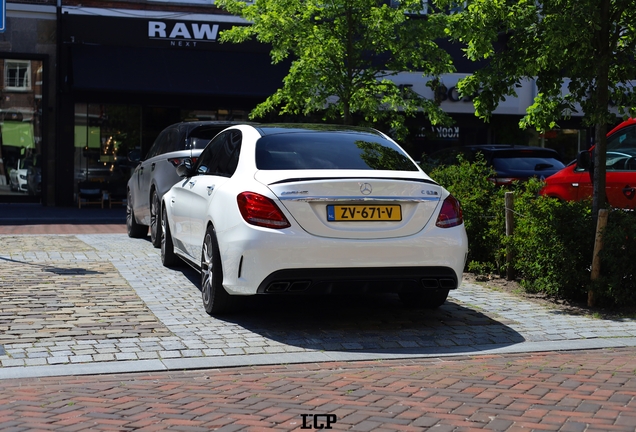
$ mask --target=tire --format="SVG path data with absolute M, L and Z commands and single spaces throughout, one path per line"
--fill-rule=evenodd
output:
M 206 312 L 212 316 L 230 312 L 233 300 L 222 285 L 222 281 L 223 277 L 219 252 L 218 244 L 214 228 L 210 225 L 206 232 L 202 249 L 201 266 L 201 287 L 203 304 Z
M 436 290 L 416 292 L 402 293 L 398 294 L 401 301 L 408 307 L 432 309 L 436 309 L 444 304 L 449 294 L 449 289 L 436 289 Z
M 159 198 L 155 190 L 152 195 L 151 199 L 150 214 L 150 233 L 151 241 L 152 245 L 156 248 L 161 248 L 161 211 L 161 207 L 160 203 Z
M 144 225 L 137 223 L 132 206 L 132 203 L 130 191 L 129 190 L 127 196 L 126 215 L 126 219 L 127 233 L 129 237 L 134 238 L 146 238 L 148 231 L 148 227 Z
M 162 213 L 161 224 L 161 232 L 160 236 L 161 258 L 162 264 L 166 267 L 174 267 L 178 264 L 179 260 L 177 256 L 174 252 L 174 247 L 169 225 L 165 208 Z

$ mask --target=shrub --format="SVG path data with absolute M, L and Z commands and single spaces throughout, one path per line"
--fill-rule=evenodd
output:
M 603 233 L 603 247 L 599 254 L 601 270 L 600 277 L 594 282 L 593 287 L 598 304 L 606 306 L 629 306 L 636 305 L 636 215 L 634 211 L 614 210 L 609 213 L 607 225 Z
M 508 189 L 499 187 L 489 180 L 495 173 L 481 157 L 471 164 L 458 155 L 458 165 L 431 168 L 429 175 L 452 193 L 461 202 L 469 244 L 467 270 L 476 273 L 505 273 L 507 264 L 505 260 L 508 247 L 513 255 L 512 264 L 522 286 L 529 292 L 542 292 L 550 296 L 578 301 L 586 301 L 588 289 L 593 288 L 599 306 L 636 306 L 636 212 L 617 210 L 611 211 L 603 237 L 603 248 L 599 255 L 601 262 L 601 276 L 592 284 L 590 279 L 597 220 L 592 218 L 590 201 L 566 202 L 538 195 L 543 183 L 537 179 L 515 183 Z M 508 190 L 514 192 L 514 228 L 512 237 L 505 236 L 505 194 Z
M 429 173 L 432 178 L 443 186 L 460 201 L 462 208 L 468 239 L 469 249 L 467 262 L 470 270 L 481 273 L 499 271 L 502 254 L 502 232 L 504 220 L 502 212 L 503 206 L 503 191 L 488 179 L 495 175 L 494 171 L 479 154 L 476 162 L 470 163 L 459 154 L 458 159 L 458 165 L 436 167 Z
M 590 277 L 590 266 L 594 242 L 594 227 L 588 202 L 565 202 L 552 198 L 537 195 L 543 183 L 538 180 L 533 179 L 516 187 L 514 204 L 515 212 L 515 224 L 513 237 L 504 240 L 504 244 L 510 244 L 514 252 L 513 265 L 523 287 L 529 292 L 541 292 L 557 297 L 582 300 L 586 295 Z

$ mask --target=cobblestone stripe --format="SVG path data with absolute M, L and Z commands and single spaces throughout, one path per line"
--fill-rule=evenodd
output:
M 512 296 L 505 293 L 486 289 L 473 284 L 463 284 L 461 288 L 451 293 L 451 298 L 464 304 L 498 317 L 501 322 L 523 335 L 524 339 L 528 341 L 544 341 L 598 338 L 629 337 L 636 336 L 636 320 L 627 318 L 618 320 L 610 320 L 571 315 L 556 309 L 547 308 Z

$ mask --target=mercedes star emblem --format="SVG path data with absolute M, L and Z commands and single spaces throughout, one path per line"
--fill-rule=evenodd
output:
M 372 186 L 368 183 L 364 183 L 360 184 L 360 192 L 364 195 L 369 195 L 372 191 Z

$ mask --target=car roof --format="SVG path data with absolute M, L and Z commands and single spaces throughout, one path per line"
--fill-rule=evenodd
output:
M 548 148 L 543 147 L 522 145 L 510 144 L 484 144 L 482 145 L 472 145 L 460 147 L 470 149 L 476 151 L 482 150 L 494 152 L 500 151 L 515 150 L 547 151 L 548 152 L 558 153 L 556 150 Z
M 190 131 L 197 128 L 202 127 L 211 126 L 222 127 L 222 128 L 231 126 L 239 124 L 250 124 L 243 121 L 209 120 L 211 121 L 185 121 L 174 124 L 168 127 L 176 127 L 182 130 Z
M 254 126 L 262 136 L 278 134 L 295 133 L 311 133 L 338 132 L 351 133 L 351 132 L 374 135 L 378 137 L 385 137 L 380 132 L 372 128 L 364 127 L 340 125 L 328 124 L 321 124 L 297 123 L 276 123 L 272 124 L 260 124 Z
M 607 133 L 607 137 L 613 134 L 619 130 L 624 128 L 632 124 L 636 123 L 636 118 L 629 118 L 619 124 Z

